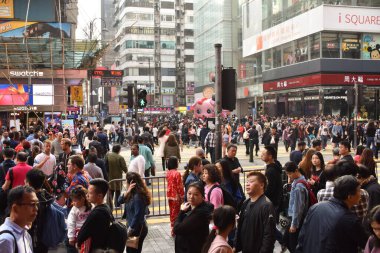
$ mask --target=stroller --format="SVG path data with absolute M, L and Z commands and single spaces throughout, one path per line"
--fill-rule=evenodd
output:
M 238 131 L 234 131 L 232 134 L 231 141 L 231 143 L 236 144 L 238 143 L 239 137 L 239 132 Z

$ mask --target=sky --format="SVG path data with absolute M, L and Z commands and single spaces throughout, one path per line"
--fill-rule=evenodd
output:
M 78 3 L 78 26 L 76 32 L 76 39 L 88 39 L 88 37 L 83 31 L 84 28 L 89 25 L 91 21 L 97 18 L 99 18 L 93 23 L 95 24 L 94 35 L 94 39 L 96 39 L 96 35 L 100 37 L 100 30 L 101 32 L 100 26 L 102 21 L 99 19 L 101 16 L 101 0 L 79 0 Z

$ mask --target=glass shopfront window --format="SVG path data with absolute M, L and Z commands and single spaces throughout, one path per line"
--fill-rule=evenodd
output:
M 342 34 L 342 42 L 341 46 L 342 52 L 342 58 L 360 59 L 361 55 L 360 48 L 361 48 L 361 44 L 360 35 L 356 34 Z
M 292 42 L 285 44 L 283 47 L 283 64 L 284 66 L 294 64 L 295 62 L 295 57 L 294 46 L 293 42 Z
M 281 61 L 282 57 L 281 56 L 281 46 L 279 46 L 273 49 L 273 67 L 275 68 L 280 67 L 282 66 Z
M 337 33 L 322 33 L 322 57 L 325 58 L 340 58 L 340 47 L 339 38 Z
M 307 61 L 308 59 L 308 50 L 309 52 L 308 43 L 308 37 L 307 37 L 299 39 L 295 43 L 295 60 L 296 62 L 300 62 Z
M 310 36 L 311 58 L 312 59 L 317 59 L 321 57 L 320 52 L 320 33 L 317 33 Z
M 264 54 L 264 70 L 268 70 L 272 68 L 272 64 L 273 60 L 272 55 L 272 50 L 270 49 L 265 51 L 264 50 L 263 56 Z

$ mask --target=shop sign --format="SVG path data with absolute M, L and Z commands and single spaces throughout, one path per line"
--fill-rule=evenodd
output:
M 243 58 L 261 51 L 275 47 L 321 31 L 334 31 L 355 32 L 378 33 L 380 30 L 380 16 L 378 8 L 351 7 L 332 5 L 322 5 L 295 17 L 247 38 L 243 42 Z M 243 38 L 245 38 L 245 34 L 243 34 Z
M 288 97 L 288 101 L 300 101 L 303 99 L 300 97 Z
M 16 111 L 36 111 L 37 109 L 37 107 L 35 106 L 17 106 L 19 107 L 14 107 L 13 110 Z
M 263 88 L 264 92 L 279 90 L 286 90 L 319 85 L 342 85 L 342 86 L 358 84 L 373 86 L 380 86 L 380 75 L 368 75 L 346 74 L 316 74 L 312 75 L 279 80 L 268 82 L 263 83 Z
M 0 1 L 0 18 L 3 19 L 13 19 L 14 17 L 14 1 L 12 0 L 4 0 Z
M 51 38 L 60 38 L 62 34 L 64 38 L 71 38 L 71 23 L 53 23 L 35 22 L 13 21 L 8 22 L 4 22 L 0 24 L 0 33 L 2 37 L 28 37 Z M 0 18 L 2 13 L 1 6 L 0 2 Z M 1 2 L 5 2 L 2 0 Z
M 44 72 L 35 70 L 30 71 L 26 70 L 22 70 L 18 71 L 10 71 L 9 73 L 11 77 L 42 77 L 44 76 Z
M 164 94 L 175 94 L 175 88 L 171 88 L 163 87 L 161 89 L 161 93 Z
M 67 112 L 78 112 L 79 111 L 79 107 L 68 106 L 67 108 Z
M 328 95 L 326 96 L 325 94 L 324 99 L 327 100 L 347 100 L 347 96 L 328 96 Z
M 319 96 L 306 96 L 305 95 L 304 100 L 319 100 Z

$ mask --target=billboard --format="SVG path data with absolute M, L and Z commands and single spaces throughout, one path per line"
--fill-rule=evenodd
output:
M 82 86 L 70 86 L 70 103 L 71 105 L 75 105 L 79 106 L 83 105 L 83 91 Z
M 363 44 L 362 49 L 363 59 L 367 59 L 380 60 L 380 35 L 378 34 L 363 34 Z
M 25 33 L 28 37 L 51 38 L 61 38 L 61 31 L 64 38 L 71 38 L 71 23 L 49 23 L 31 22 L 27 22 L 25 31 L 25 22 L 19 21 L 8 21 L 0 23 L 0 35 L 3 37 L 24 37 L 24 29 Z
M 33 104 L 33 99 L 31 95 L 29 94 L 32 94 L 32 87 L 30 87 L 26 84 L 17 84 L 13 85 L 7 84 L 0 84 L 0 106 L 11 105 L 24 106 Z
M 14 17 L 14 4 L 13 0 L 3 0 L 1 1 L 0 2 L 0 19 L 13 19 Z

